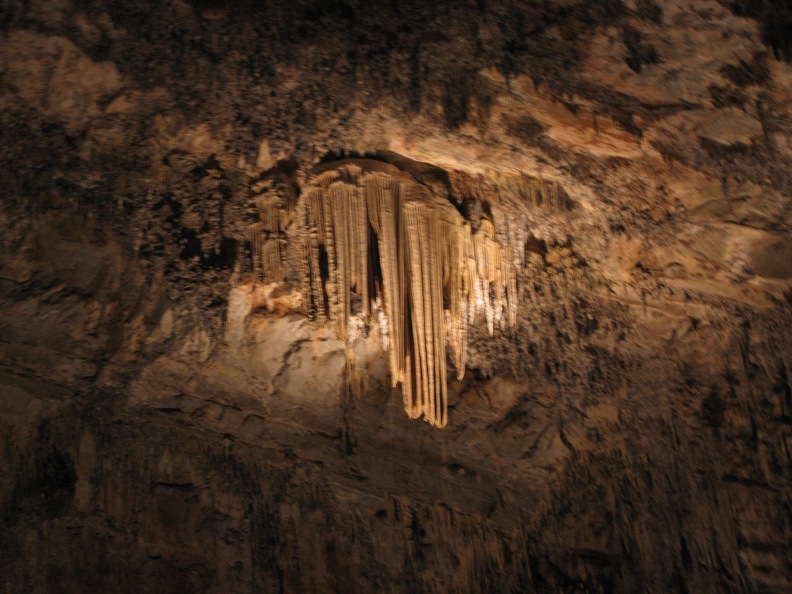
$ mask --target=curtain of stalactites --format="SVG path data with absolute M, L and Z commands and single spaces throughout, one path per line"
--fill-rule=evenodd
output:
M 497 240 L 492 221 L 482 220 L 476 233 L 448 201 L 431 194 L 425 187 L 398 179 L 381 171 L 364 172 L 357 165 L 349 164 L 317 174 L 303 193 L 298 218 L 303 222 L 304 286 L 315 314 L 336 324 L 339 338 L 347 338 L 351 316 L 359 314 L 368 319 L 375 299 L 382 303 L 387 323 L 388 355 L 393 386 L 401 384 L 405 409 L 410 418 L 421 417 L 438 428 L 447 425 L 446 348 L 450 351 L 459 378 L 464 374 L 468 325 L 477 313 L 485 316 L 491 333 L 507 312 L 507 318 L 512 319 L 511 299 L 515 296 L 514 250 L 504 249 Z M 369 261 L 371 253 L 379 253 L 378 278 L 372 278 L 375 263 Z M 371 230 L 376 238 L 376 250 L 369 249 Z

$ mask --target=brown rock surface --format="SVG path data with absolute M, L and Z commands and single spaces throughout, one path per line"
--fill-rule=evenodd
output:
M 701 0 L 412 2 L 367 4 L 354 0 L 265 3 L 223 1 L 9 2 L 0 7 L 0 169 L 4 176 L 0 242 L 0 592 L 792 592 L 792 67 L 792 13 L 786 3 Z M 406 417 L 400 390 L 392 387 L 381 301 L 367 319 L 354 299 L 347 338 L 339 340 L 335 325 L 308 318 L 311 301 L 301 288 L 299 207 L 306 185 L 351 157 L 388 162 L 374 166 L 451 205 L 473 231 L 490 222 L 516 276 L 516 322 L 470 323 L 465 378 L 448 380 L 448 426 L 442 431 Z M 283 254 L 283 277 L 264 281 L 251 261 L 250 229 L 265 229 L 272 253 Z M 272 191 L 280 198 L 277 224 L 263 222 L 259 199 Z M 319 291 L 330 278 L 321 256 Z M 372 296 L 383 275 L 372 269 Z

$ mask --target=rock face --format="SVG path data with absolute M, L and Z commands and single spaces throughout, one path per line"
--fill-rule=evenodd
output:
M 12 1 L 0 7 L 0 170 L 4 174 L 0 271 L 0 592 L 792 592 L 792 14 L 786 3 L 701 0 L 402 2 L 296 0 L 292 3 Z

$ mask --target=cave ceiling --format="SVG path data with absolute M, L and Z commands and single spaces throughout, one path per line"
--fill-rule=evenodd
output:
M 0 592 L 792 592 L 792 15 L 784 0 L 437 1 L 7 0 L 0 4 L 0 227 Z

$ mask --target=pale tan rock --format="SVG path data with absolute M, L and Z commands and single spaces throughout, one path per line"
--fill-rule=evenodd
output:
M 258 151 L 256 162 L 257 169 L 262 170 L 268 170 L 274 163 L 270 150 L 269 143 L 266 139 L 261 141 Z
M 703 138 L 725 147 L 734 146 L 748 146 L 762 135 L 763 131 L 761 124 L 758 120 L 741 110 L 733 109 L 724 109 L 711 113 L 700 123 L 696 127 L 697 133 Z

